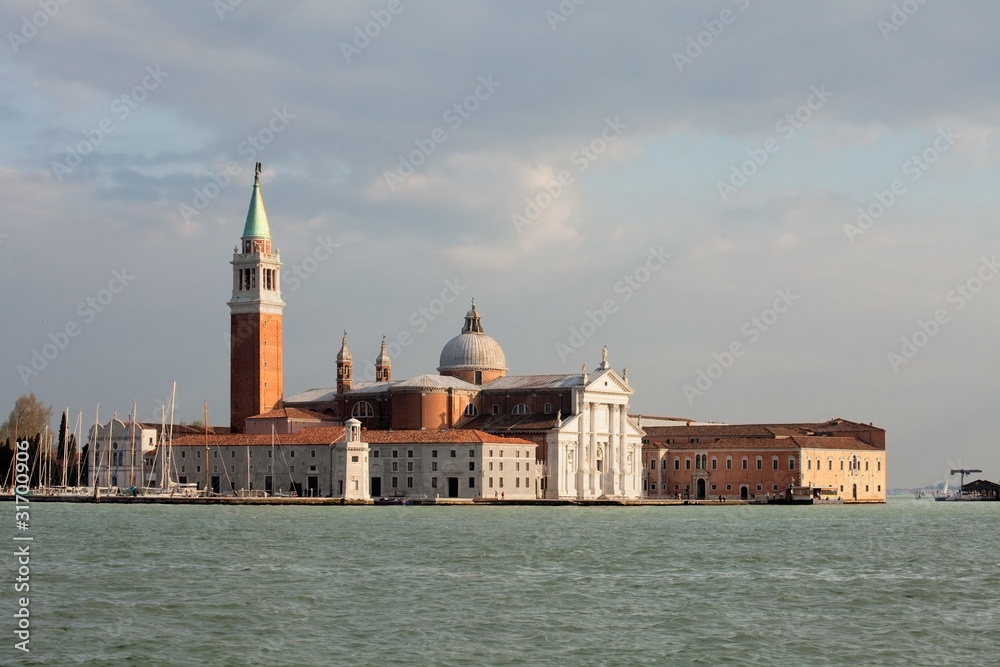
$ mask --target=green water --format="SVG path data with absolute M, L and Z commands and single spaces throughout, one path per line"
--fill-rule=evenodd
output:
M 1000 604 L 1000 505 L 899 500 L 885 506 L 769 507 L 232 507 L 33 504 L 31 508 L 31 654 L 15 651 L 14 557 L 7 558 L 0 664 L 119 665 L 901 665 L 1000 664 L 997 608 Z M 8 503 L 8 544 L 15 534 L 13 505 Z

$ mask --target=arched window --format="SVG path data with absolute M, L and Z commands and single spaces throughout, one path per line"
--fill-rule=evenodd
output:
M 469 403 L 464 410 L 463 415 L 469 417 L 474 417 L 478 415 L 478 410 L 475 404 Z
M 374 417 L 374 411 L 372 405 L 364 400 L 355 404 L 352 410 L 352 416 L 357 418 L 370 417 Z
M 513 408 L 512 414 L 519 415 L 526 415 L 532 413 L 526 404 L 518 404 Z

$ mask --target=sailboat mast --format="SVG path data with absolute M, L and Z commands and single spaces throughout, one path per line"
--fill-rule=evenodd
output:
M 78 413 L 78 417 L 76 427 L 77 437 L 76 437 L 74 457 L 75 457 L 77 466 L 77 473 L 75 482 L 75 486 L 79 487 L 83 485 L 81 484 L 82 452 L 80 444 L 82 440 L 82 409 Z
M 94 436 L 89 448 L 88 475 L 92 484 L 95 494 L 99 485 L 99 481 L 96 468 L 97 466 L 97 449 L 99 438 L 99 401 L 95 410 L 95 419 Z
M 130 476 L 130 487 L 135 487 L 135 424 L 136 402 L 133 400 L 133 407 L 131 419 L 131 448 L 129 464 Z
M 167 444 L 167 457 L 168 461 L 166 474 L 167 476 L 168 486 L 171 482 L 170 479 L 172 460 L 172 435 L 175 413 L 175 402 L 176 380 L 172 382 L 171 402 L 170 417 L 169 436 Z
M 205 431 L 205 455 L 204 459 L 205 477 L 205 494 L 207 497 L 209 490 L 210 479 L 209 476 L 209 451 L 208 432 L 209 434 L 207 401 L 204 401 L 203 406 L 203 416 Z
M 107 431 L 107 458 L 106 479 L 109 491 L 111 487 L 111 439 L 114 423 L 117 419 L 117 413 L 114 411 L 113 418 L 109 423 L 109 427 Z
M 64 493 L 67 485 L 67 477 L 69 441 L 69 425 L 68 427 L 69 412 L 68 405 L 64 413 L 64 424 L 62 436 L 63 442 L 63 449 L 61 483 Z

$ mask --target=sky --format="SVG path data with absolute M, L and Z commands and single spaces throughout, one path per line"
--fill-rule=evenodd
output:
M 263 163 L 261 182 L 273 239 L 283 261 L 285 395 L 335 384 L 335 356 L 346 329 L 358 378 L 369 377 L 384 334 L 398 379 L 436 371 L 440 349 L 458 332 L 473 297 L 487 333 L 503 345 L 510 374 L 571 373 L 599 364 L 603 345 L 635 390 L 629 412 L 733 423 L 818 421 L 839 417 L 886 428 L 889 485 L 899 487 L 944 481 L 952 467 L 976 467 L 999 479 L 997 316 L 1000 300 L 998 212 L 1000 85 L 999 5 L 995 2 L 726 0 L 659 3 L 591 0 L 474 2 L 220 0 L 191 2 L 12 0 L 0 6 L 0 273 L 5 319 L 0 350 L 0 411 L 28 391 L 87 424 L 136 409 L 139 418 L 156 422 L 176 380 L 176 420 L 199 420 L 206 400 L 211 424 L 228 423 L 230 261 L 245 221 L 256 161 Z

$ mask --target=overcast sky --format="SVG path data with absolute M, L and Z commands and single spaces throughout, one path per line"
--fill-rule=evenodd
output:
M 886 428 L 891 487 L 944 480 L 948 468 L 972 465 L 1000 479 L 997 330 L 1000 50 L 997 2 L 719 0 L 712 2 L 505 1 L 501 2 L 75 2 L 10 0 L 0 13 L 0 276 L 4 285 L 0 411 L 30 390 L 58 410 L 127 414 L 136 399 L 140 418 L 156 418 L 176 379 L 179 420 L 199 419 L 206 399 L 212 424 L 228 423 L 230 261 L 245 220 L 256 160 L 263 163 L 262 190 L 283 269 L 285 393 L 335 384 L 334 356 L 345 328 L 360 378 L 387 335 L 397 379 L 436 371 L 440 349 L 458 331 L 474 297 L 486 331 L 504 346 L 510 374 L 573 372 L 598 365 L 603 344 L 635 389 L 631 412 L 729 422 L 799 422 L 841 417 Z

